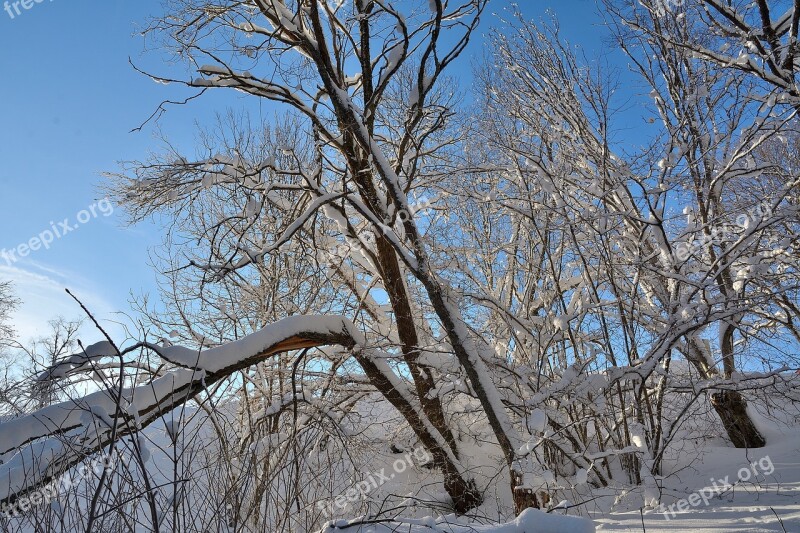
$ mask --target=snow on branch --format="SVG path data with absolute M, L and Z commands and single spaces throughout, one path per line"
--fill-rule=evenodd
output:
M 278 353 L 328 345 L 338 345 L 350 348 L 365 345 L 365 338 L 348 319 L 337 316 L 311 316 L 288 317 L 235 342 L 206 350 L 194 350 L 177 346 L 162 348 L 146 343 L 137 346 L 155 351 L 165 360 L 180 367 L 145 385 L 130 388 L 101 390 L 81 398 L 52 405 L 25 416 L 0 424 L 0 480 L 0 503 L 9 503 L 23 494 L 40 486 L 121 437 L 135 433 L 190 399 L 213 383 Z M 113 355 L 100 343 L 88 348 L 81 354 L 57 365 L 47 374 L 51 378 L 86 362 L 86 358 Z

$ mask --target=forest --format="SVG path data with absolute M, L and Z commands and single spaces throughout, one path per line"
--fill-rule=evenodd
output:
M 172 108 L 206 107 L 215 93 L 237 92 L 243 102 L 263 102 L 277 111 L 257 117 L 243 109 L 216 109 L 214 122 L 196 124 L 194 152 L 181 150 L 167 137 L 154 141 L 147 157 L 110 164 L 95 186 L 132 228 L 153 224 L 162 242 L 151 254 L 159 292 L 130 301 L 136 325 L 121 339 L 76 295 L 82 322 L 55 318 L 44 338 L 32 342 L 16 335 L 12 316 L 27 295 L 0 278 L 0 525 L 3 531 L 389 532 L 800 531 L 800 402 L 800 167 L 799 0 L 604 0 L 582 3 L 607 33 L 602 54 L 591 54 L 564 36 L 559 16 L 531 18 L 518 6 L 497 0 L 166 0 L 139 31 L 150 47 L 172 58 L 156 71 L 141 69 L 140 76 L 189 91 L 186 101 L 166 101 L 145 121 L 149 126 Z M 47 16 L 44 4 L 24 16 Z M 85 343 L 78 332 L 88 327 L 94 337 Z

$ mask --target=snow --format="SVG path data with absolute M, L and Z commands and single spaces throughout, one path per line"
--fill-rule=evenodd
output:
M 728 476 L 733 489 L 720 491 L 710 498 L 708 504 L 677 512 L 668 521 L 658 508 L 645 508 L 640 515 L 634 492 L 614 505 L 606 495 L 614 493 L 590 487 L 583 489 L 598 495 L 599 501 L 586 506 L 594 522 L 574 516 L 580 508 L 569 502 L 580 502 L 579 497 L 558 500 L 550 512 L 529 509 L 517 518 L 498 525 L 488 525 L 489 520 L 475 522 L 463 517 L 432 515 L 423 508 L 407 507 L 400 518 L 390 522 L 363 524 L 364 518 L 336 519 L 335 525 L 321 529 L 321 533 L 346 532 L 443 532 L 524 533 L 574 531 L 642 531 L 642 519 L 648 531 L 713 533 L 783 531 L 773 511 L 778 514 L 788 531 L 800 531 L 800 466 L 795 459 L 800 451 L 800 430 L 790 416 L 784 424 L 766 422 L 759 407 L 756 414 L 770 445 L 760 450 L 736 450 L 717 438 L 697 445 L 694 441 L 686 441 L 701 457 L 687 469 L 690 459 L 684 454 L 676 453 L 669 456 L 663 480 L 663 503 L 668 506 Z M 13 486 L 20 486 L 26 476 L 31 475 L 34 464 L 43 469 L 64 451 L 59 440 L 48 440 L 37 443 L 2 466 L 12 466 L 1 474 Z M 167 438 L 178 417 L 169 414 L 164 418 L 166 431 L 151 426 L 139 440 L 147 464 L 162 462 L 170 441 L 156 445 L 149 444 L 155 431 Z M 408 494 L 409 487 L 431 486 L 430 478 L 424 484 L 417 478 L 397 477 L 382 487 L 382 492 L 370 495 L 380 502 L 387 494 Z M 484 467 L 479 465 L 498 452 L 495 448 L 481 444 L 463 447 L 463 453 L 480 462 L 471 464 L 476 472 Z M 475 513 L 490 516 L 494 498 L 507 502 L 509 496 L 503 479 L 495 479 L 496 488 L 488 487 L 489 501 Z M 765 468 L 758 467 L 759 475 L 744 482 L 734 483 L 738 471 L 760 461 Z M 364 471 L 378 471 L 393 459 L 367 454 L 373 464 L 361 466 Z M 365 423 L 368 427 L 372 420 L 389 421 L 391 410 L 372 411 Z M 575 484 L 585 484 L 589 477 L 584 468 L 575 473 Z M 542 472 L 541 478 L 548 483 L 560 480 L 550 472 Z M 363 409 L 374 409 L 381 401 L 363 403 Z M 413 476 L 437 475 L 420 469 Z M 763 457 L 769 457 L 772 468 L 766 468 Z M 268 445 L 263 443 L 254 443 L 254 451 Z M 495 477 L 491 468 L 484 473 L 489 478 Z M 376 443 L 370 435 L 370 447 Z M 280 402 L 291 400 L 287 395 Z M 97 409 L 93 414 L 102 415 Z
M 533 410 L 529 416 L 528 421 L 528 429 L 532 432 L 541 433 L 544 431 L 547 419 L 545 412 L 541 409 L 538 408 Z
M 86 347 L 83 352 L 74 354 L 64 359 L 37 376 L 37 381 L 47 381 L 51 380 L 62 379 L 73 372 L 87 368 L 94 362 L 102 358 L 117 355 L 117 350 L 109 341 L 102 341 Z
M 599 179 L 587 165 L 580 149 L 575 152 L 574 175 L 562 176 L 561 168 L 551 174 L 545 162 L 533 163 L 539 175 L 530 180 L 519 171 L 519 179 L 535 185 L 536 196 L 543 192 L 556 215 L 587 214 L 609 233 L 615 252 L 630 253 L 622 262 L 636 267 L 649 253 L 668 270 L 660 272 L 640 268 L 632 281 L 610 269 L 608 278 L 619 282 L 621 296 L 631 288 L 631 301 L 599 302 L 603 297 L 616 298 L 606 286 L 595 287 L 591 272 L 586 277 L 586 284 L 574 265 L 567 264 L 565 280 L 556 275 L 541 281 L 541 291 L 534 284 L 533 291 L 549 294 L 532 295 L 544 310 L 513 325 L 503 324 L 504 318 L 477 325 L 483 314 L 479 303 L 474 307 L 463 302 L 465 289 L 459 281 L 449 283 L 452 272 L 441 273 L 440 249 L 429 237 L 437 237 L 419 231 L 413 217 L 403 225 L 387 226 L 383 216 L 388 204 L 394 210 L 414 212 L 409 204 L 408 190 L 413 184 L 407 174 L 399 171 L 389 140 L 377 138 L 367 130 L 363 110 L 358 109 L 358 89 L 349 89 L 358 77 L 349 77 L 342 87 L 332 87 L 329 79 L 325 79 L 336 117 L 343 124 L 356 124 L 355 135 L 377 173 L 378 209 L 368 209 L 357 195 L 341 187 L 329 193 L 310 179 L 306 189 L 312 191 L 310 203 L 296 205 L 283 193 L 265 191 L 264 200 L 301 215 L 287 221 L 278 240 L 266 245 L 261 239 L 248 240 L 237 248 L 232 259 L 222 259 L 222 270 L 244 266 L 266 255 L 277 251 L 320 213 L 335 223 L 325 225 L 325 230 L 338 228 L 340 233 L 330 239 L 347 244 L 333 275 L 351 278 L 355 294 L 364 289 L 366 306 L 385 316 L 364 321 L 364 329 L 377 336 L 388 353 L 373 349 L 350 321 L 338 316 L 299 315 L 280 321 L 237 341 L 221 346 L 206 346 L 208 339 L 186 328 L 202 348 L 148 344 L 141 347 L 158 353 L 167 364 L 156 379 L 144 386 L 121 390 L 122 406 L 111 391 L 101 391 L 75 401 L 63 402 L 0 425 L 0 479 L 4 480 L 2 497 L 15 496 L 56 471 L 77 465 L 84 455 L 95 452 L 109 443 L 111 427 L 123 427 L 126 439 L 156 420 L 163 421 L 166 434 L 174 443 L 179 432 L 183 435 L 182 418 L 171 410 L 205 387 L 205 379 L 218 380 L 232 372 L 262 361 L 300 338 L 304 347 L 319 341 L 343 344 L 353 351 L 341 355 L 346 364 L 336 368 L 336 376 L 324 376 L 326 390 L 345 390 L 358 400 L 347 407 L 355 412 L 366 404 L 382 404 L 379 395 L 370 396 L 370 402 L 361 401 L 360 394 L 371 395 L 364 378 L 347 358 L 354 355 L 375 385 L 379 382 L 398 392 L 392 398 L 419 435 L 429 437 L 442 447 L 457 471 L 473 479 L 487 496 L 483 505 L 473 513 L 483 519 L 470 523 L 467 517 L 441 516 L 449 500 L 441 494 L 443 485 L 439 472 L 408 474 L 410 489 L 399 482 L 387 484 L 384 491 L 371 497 L 370 503 L 401 502 L 396 514 L 387 520 L 374 521 L 363 517 L 332 522 L 324 531 L 404 531 L 497 532 L 596 531 L 589 519 L 564 515 L 578 514 L 595 518 L 603 529 L 643 529 L 647 520 L 650 530 L 679 530 L 700 531 L 720 523 L 717 517 L 703 524 L 701 515 L 716 510 L 722 514 L 726 531 L 748 526 L 773 528 L 782 517 L 792 530 L 798 531 L 798 475 L 794 458 L 798 453 L 796 419 L 769 434 L 770 447 L 762 450 L 734 450 L 710 439 L 673 432 L 681 423 L 665 416 L 669 441 L 663 471 L 655 469 L 654 449 L 660 434 L 653 432 L 654 416 L 661 423 L 661 412 L 641 414 L 641 397 L 636 404 L 614 407 L 617 398 L 608 393 L 612 385 L 618 385 L 619 403 L 631 388 L 642 385 L 644 401 L 650 402 L 648 378 L 656 380 L 667 375 L 665 358 L 675 352 L 676 343 L 688 342 L 693 334 L 698 345 L 706 341 L 699 335 L 716 333 L 706 323 L 704 331 L 695 331 L 689 322 L 703 313 L 695 298 L 683 298 L 678 285 L 690 279 L 680 268 L 691 268 L 703 251 L 692 254 L 688 266 L 682 265 L 673 270 L 673 248 L 666 233 L 659 232 L 668 208 L 663 205 L 639 209 L 637 205 L 641 199 L 667 202 L 665 191 L 672 190 L 664 183 L 648 183 L 642 186 L 645 197 L 633 197 L 626 187 L 636 181 L 626 164 L 612 156 L 608 158 L 612 168 Z M 406 267 L 415 301 L 414 311 L 421 313 L 419 330 L 446 328 L 450 338 L 443 339 L 439 332 L 424 331 L 425 361 L 434 361 L 436 385 L 427 397 L 447 398 L 445 423 L 460 442 L 452 450 L 423 413 L 422 402 L 397 357 L 397 342 L 390 312 L 376 303 L 370 292 L 379 290 L 380 269 L 371 263 L 369 251 L 375 242 L 360 234 L 365 229 L 385 235 Z M 253 410 L 258 417 L 274 416 L 300 399 L 322 418 L 328 417 L 336 427 L 336 436 L 347 436 L 347 454 L 333 448 L 332 456 L 364 453 L 364 466 L 381 468 L 381 457 L 371 454 L 377 446 L 375 437 L 337 419 L 337 404 L 321 399 L 325 394 L 314 388 L 313 379 L 303 378 L 299 388 L 292 385 L 291 392 L 280 391 L 265 399 Z M 232 87 L 292 105 L 313 118 L 321 118 L 301 101 L 312 102 L 313 85 L 297 84 L 294 93 L 289 88 L 253 78 L 249 70 L 238 74 L 225 67 L 211 65 L 201 67 L 199 72 L 207 78 L 193 81 L 196 86 Z M 626 354 L 631 366 L 602 367 L 609 362 L 592 348 L 589 361 L 583 360 L 582 343 L 596 342 L 600 350 L 620 341 L 599 339 L 596 322 L 585 314 L 594 305 L 600 306 L 614 325 L 628 308 L 633 320 L 630 331 L 637 332 L 637 345 Z M 275 30 L 262 30 L 247 22 L 238 26 L 246 32 L 258 31 L 280 37 L 281 32 L 293 34 L 286 45 L 304 55 L 312 48 L 322 51 L 322 43 L 316 43 L 306 24 L 302 4 L 293 12 L 284 1 L 260 2 L 261 14 L 266 16 Z M 769 453 L 777 466 L 771 472 L 734 484 L 736 491 L 717 491 L 707 507 L 679 513 L 666 521 L 658 505 L 670 505 L 707 489 L 708 480 L 731 477 L 763 453 Z M 513 520 L 507 461 L 523 473 L 522 487 L 546 489 L 557 503 L 547 512 L 529 509 Z M 682 141 L 672 143 L 659 153 L 662 176 L 678 171 L 676 164 L 687 163 L 689 146 L 699 146 L 715 160 L 713 145 L 724 141 L 724 134 L 716 132 L 699 134 L 688 144 Z M 202 177 L 189 185 L 193 190 L 244 179 L 242 160 L 218 155 L 206 163 Z M 99 343 L 60 362 L 39 377 L 40 381 L 64 378 L 102 358 L 113 356 L 116 350 L 110 343 Z M 732 266 L 734 288 L 743 291 L 769 275 L 772 256 L 764 255 L 739 258 Z M 701 405 L 708 387 L 744 388 L 759 377 L 752 372 L 737 372 L 728 381 L 715 377 L 699 380 L 671 381 L 668 386 L 695 393 Z M 521 346 L 534 346 L 541 331 L 544 342 L 571 342 L 571 347 L 563 353 L 563 362 L 532 358 L 517 366 L 514 350 Z M 578 140 L 575 127 L 556 124 L 566 121 L 542 115 L 541 120 L 549 125 L 548 134 L 554 135 L 556 146 L 568 146 L 568 142 L 581 141 L 591 149 L 591 133 Z M 287 433 L 282 428 L 263 438 L 254 438 L 247 449 L 266 455 L 267 463 L 275 457 L 268 454 L 270 447 L 288 443 Z M 572 194 L 604 195 L 618 214 L 599 214 L 599 206 L 588 214 L 580 201 L 571 204 Z M 708 322 L 734 328 L 734 306 L 710 293 L 703 301 L 710 315 L 715 308 L 724 307 L 733 310 Z M 378 49 L 387 51 L 382 76 L 388 76 L 402 61 L 407 43 L 396 42 Z M 740 178 L 757 176 L 761 171 L 751 156 L 737 157 L 728 162 Z M 502 302 L 506 297 L 516 306 L 515 288 L 508 288 L 480 300 L 493 302 L 499 315 L 507 314 L 513 322 L 513 312 Z M 742 128 L 739 151 L 748 149 L 760 132 L 768 131 L 764 118 L 755 118 L 751 127 Z M 685 88 L 691 105 L 704 106 L 715 100 L 706 87 L 692 83 Z M 412 85 L 411 107 L 421 104 L 439 72 Z M 652 93 L 666 126 L 671 91 L 655 88 Z M 742 51 L 735 64 L 748 70 L 757 70 L 762 59 Z M 683 211 L 689 221 L 682 237 L 689 238 L 708 227 L 699 227 L 692 209 Z M 745 239 L 753 236 L 760 225 L 745 217 L 740 225 L 747 235 L 735 246 L 746 245 Z M 577 241 L 591 246 L 594 234 L 591 228 L 582 228 L 572 234 Z M 260 206 L 256 198 L 249 198 L 243 211 L 246 217 L 256 216 Z M 711 346 L 697 348 L 712 367 L 715 363 Z M 458 355 L 458 364 L 433 355 L 435 350 Z M 387 416 L 366 418 L 370 426 L 384 428 Z M 569 180 L 591 179 L 591 190 L 580 189 Z M 559 257 L 571 255 L 568 244 L 556 243 Z M 498 203 L 493 192 L 474 194 L 490 203 Z M 723 194 L 722 179 L 708 191 L 714 196 Z M 145 442 L 139 440 L 147 463 L 154 459 Z M 515 331 L 520 338 L 503 338 L 505 326 Z M 431 0 L 428 5 L 435 11 L 445 8 L 444 3 Z M 319 124 L 323 139 L 336 135 L 326 132 L 323 119 Z M 750 43 L 742 48 L 758 57 L 758 49 Z M 619 467 L 624 460 L 625 475 L 612 474 L 611 470 Z M 539 218 L 531 208 L 517 212 L 532 218 Z M 352 507 L 343 516 L 356 516 L 363 510 Z M 163 497 L 168 503 L 182 501 L 174 494 Z M 292 146 L 284 146 L 278 150 L 287 156 L 292 154 Z M 765 102 L 770 107 L 777 104 L 778 99 L 771 95 Z M 173 201 L 179 198 L 177 191 L 169 191 L 166 196 Z M 294 411 L 295 417 L 311 418 L 315 415 Z M 516 284 L 516 276 L 512 273 L 507 276 L 509 286 Z M 322 365 L 330 363 L 329 353 L 323 352 Z M 560 296 L 558 310 L 547 309 Z M 347 206 L 348 211 L 336 209 L 334 201 Z M 448 24 L 461 13 L 445 16 Z M 528 307 L 530 301 L 527 296 L 518 305 Z M 342 382 L 329 389 L 330 382 L 340 378 Z M 590 295 L 592 289 L 599 289 L 604 295 Z M 327 439 L 325 445 L 336 446 L 335 439 Z M 560 104 L 553 99 L 547 105 L 557 108 Z M 325 173 L 321 170 L 315 177 L 325 180 Z M 182 195 L 190 198 L 192 191 L 181 190 Z M 295 310 L 295 303 L 287 304 L 283 308 Z M 229 462 L 232 470 L 240 457 Z M 705 293 L 707 284 L 696 288 Z M 427 67 L 423 64 L 418 73 L 423 74 Z M 360 472 L 350 472 L 354 481 Z M 625 241 L 628 233 L 637 237 Z M 513 240 L 501 239 L 515 247 Z M 628 475 L 637 481 L 625 482 Z M 491 522 L 506 522 L 499 525 L 487 525 Z M 711 434 L 715 428 L 702 428 Z M 628 332 L 624 330 L 626 350 Z M 601 488 L 607 478 L 611 484 Z M 407 157 L 399 168 L 408 165 Z M 121 408 L 122 417 L 114 418 Z M 529 228 L 518 227 L 521 233 Z M 438 260 L 429 260 L 429 253 Z M 244 376 L 245 387 L 250 384 Z
M 314 315 L 297 315 L 276 322 L 251 335 L 222 346 L 200 350 L 180 346 L 160 347 L 152 346 L 165 360 L 183 367 L 203 370 L 208 373 L 218 372 L 256 354 L 262 353 L 268 348 L 282 341 L 304 334 L 329 335 L 347 335 L 354 339 L 361 339 L 360 335 L 352 324 L 338 316 Z
M 640 531 L 710 533 L 746 532 L 753 533 L 789 531 L 800 531 L 800 464 L 796 459 L 800 450 L 800 428 L 796 424 L 796 416 L 787 413 L 785 421 L 765 418 L 765 407 L 757 403 L 753 412 L 768 443 L 763 449 L 733 449 L 726 441 L 708 435 L 699 442 L 686 433 L 687 441 L 678 443 L 666 462 L 664 475 L 659 481 L 663 506 L 644 507 L 641 514 L 634 494 L 617 500 L 615 504 L 601 503 L 591 514 L 597 526 L 597 531 L 630 532 Z M 705 492 L 706 500 L 692 496 L 715 486 L 722 490 Z M 674 504 L 685 499 L 687 508 L 679 512 Z M 576 477 L 583 481 L 583 473 L 579 472 Z M 699 501 L 698 505 L 688 505 L 690 501 Z M 672 504 L 675 516 L 668 510 Z M 755 469 L 759 475 L 751 475 Z M 603 493 L 595 488 L 595 494 Z
M 404 45 L 403 43 L 398 43 L 391 49 L 387 61 L 387 70 L 391 71 L 395 69 L 405 54 Z
M 245 209 L 245 217 L 251 217 L 258 213 L 260 206 L 260 204 L 256 198 L 250 198 L 247 203 Z
M 526 509 L 515 520 L 499 525 L 459 525 L 453 517 L 438 520 L 431 517 L 397 520 L 387 523 L 369 523 L 363 520 L 343 521 L 337 521 L 322 530 L 318 533 L 392 533 L 401 531 L 405 533 L 429 533 L 433 532 L 446 533 L 595 533 L 595 528 L 591 521 L 583 518 L 548 513 L 534 509 Z
M 298 315 L 281 320 L 255 333 L 223 346 L 200 351 L 178 346 L 164 348 L 150 344 L 142 345 L 160 353 L 164 359 L 182 367 L 171 371 L 147 384 L 119 391 L 103 390 L 89 394 L 80 400 L 63 402 L 46 407 L 35 412 L 0 424 L 0 460 L 6 455 L 11 455 L 10 459 L 0 464 L 0 479 L 9 481 L 0 485 L 0 501 L 37 484 L 48 477 L 54 468 L 76 464 L 88 453 L 95 451 L 104 444 L 114 426 L 127 426 L 129 422 L 122 418 L 115 420 L 108 413 L 117 413 L 117 394 L 121 399 L 122 413 L 134 418 L 135 430 L 157 419 L 161 409 L 171 410 L 175 401 L 186 400 L 187 389 L 204 387 L 207 375 L 269 356 L 281 342 L 303 335 L 316 339 L 333 337 L 360 346 L 365 346 L 365 338 L 350 322 L 339 316 Z M 109 345 L 100 344 L 89 347 L 94 358 L 108 352 Z

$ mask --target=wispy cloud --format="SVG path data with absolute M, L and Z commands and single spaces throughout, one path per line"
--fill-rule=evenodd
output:
M 0 280 L 13 282 L 15 295 L 23 302 L 12 316 L 14 326 L 18 334 L 18 339 L 23 342 L 47 334 L 49 330 L 48 321 L 59 316 L 67 318 L 87 318 L 75 301 L 65 292 L 67 288 L 85 304 L 109 331 L 114 336 L 123 336 L 123 327 L 117 324 L 120 320 L 119 312 L 125 310 L 111 302 L 103 295 L 102 290 L 97 288 L 89 281 L 74 273 L 50 267 L 44 264 L 32 261 L 28 261 L 12 266 L 0 265 Z M 81 339 L 88 343 L 99 338 L 100 333 L 87 321 L 80 333 Z

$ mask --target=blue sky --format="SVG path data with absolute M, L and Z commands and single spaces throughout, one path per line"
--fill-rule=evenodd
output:
M 0 45 L 3 82 L 0 91 L 3 126 L 0 130 L 0 249 L 11 250 L 67 218 L 72 226 L 79 215 L 100 199 L 101 172 L 116 170 L 118 161 L 146 158 L 148 151 L 161 148 L 153 124 L 136 133 L 129 132 L 146 120 L 162 100 L 188 96 L 185 88 L 157 84 L 132 69 L 127 59 L 150 71 L 182 78 L 187 66 L 168 62 L 156 51 L 146 51 L 146 43 L 136 31 L 161 10 L 161 2 L 109 0 L 45 0 L 13 18 L 0 10 Z M 156 278 L 148 263 L 148 252 L 161 242 L 157 226 L 124 227 L 119 209 L 109 217 L 97 209 L 84 225 L 16 262 L 0 258 L 0 280 L 12 279 L 24 304 L 13 318 L 23 339 L 46 332 L 47 321 L 58 315 L 77 318 L 81 312 L 63 291 L 68 287 L 104 320 L 115 320 L 115 312 L 130 312 L 129 295 L 154 292 Z M 184 107 L 171 107 L 156 126 L 179 146 L 192 147 L 196 123 L 209 124 L 215 113 L 257 105 L 253 98 L 222 90 Z M 600 50 L 602 31 L 593 2 L 586 0 L 554 0 L 550 2 L 522 2 L 526 15 L 538 18 L 549 8 L 558 13 L 565 37 L 586 47 L 591 56 Z M 480 53 L 483 38 L 479 35 L 455 72 L 467 81 L 470 69 L 469 55 Z M 481 34 L 498 21 L 491 15 L 484 18 Z M 489 11 L 500 12 L 509 4 L 497 0 Z M 97 334 L 86 332 L 89 341 Z

